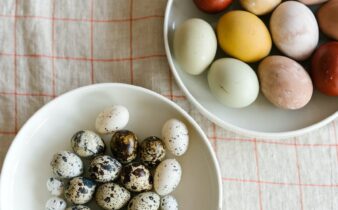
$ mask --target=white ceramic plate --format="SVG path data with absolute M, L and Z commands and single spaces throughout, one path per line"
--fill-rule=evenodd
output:
M 202 18 L 215 26 L 219 18 L 223 14 L 210 15 L 200 12 L 194 4 L 192 0 L 169 0 L 167 6 L 164 25 L 164 37 L 167 57 L 174 76 L 178 84 L 188 98 L 199 110 L 204 115 L 210 120 L 224 128 L 233 130 L 248 135 L 252 135 L 256 137 L 281 138 L 300 135 L 320 127 L 338 117 L 338 101 L 337 97 L 329 97 L 315 91 L 313 97 L 308 105 L 300 110 L 290 111 L 277 108 L 267 101 L 261 93 L 257 100 L 247 108 L 239 109 L 228 108 L 224 106 L 213 96 L 209 90 L 206 76 L 206 72 L 199 76 L 195 76 L 189 75 L 182 71 L 175 61 L 173 54 L 173 35 L 175 28 L 185 20 L 191 18 Z M 224 56 L 221 52 L 216 57 Z
M 130 112 L 130 121 L 126 128 L 135 132 L 140 139 L 153 135 L 160 136 L 161 128 L 165 121 L 171 118 L 179 118 L 187 124 L 190 134 L 190 145 L 186 154 L 182 157 L 177 158 L 182 165 L 183 173 L 181 183 L 174 193 L 180 205 L 180 209 L 209 210 L 221 210 L 222 201 L 222 189 L 220 171 L 210 143 L 201 129 L 192 118 L 177 105 L 160 95 L 143 88 L 121 84 L 101 84 L 81 88 L 60 96 L 42 108 L 30 119 L 20 131 L 9 150 L 2 170 L 1 181 L 1 198 L 0 202 L 1 210 L 33 210 L 44 209 L 45 203 L 50 196 L 46 189 L 46 181 L 52 174 L 49 164 L 53 153 L 62 150 L 70 150 L 70 137 L 77 131 L 81 129 L 94 129 L 94 123 L 96 116 L 104 107 L 114 104 L 120 104 L 126 106 Z M 100 209 L 92 202 L 92 210 Z

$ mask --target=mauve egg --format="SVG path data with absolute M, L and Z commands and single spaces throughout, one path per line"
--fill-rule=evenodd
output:
M 310 77 L 303 67 L 295 61 L 287 57 L 281 56 L 269 56 L 262 61 L 259 65 L 258 69 L 258 73 L 260 81 L 261 89 L 266 98 L 272 103 L 276 106 L 281 108 L 288 109 L 299 109 L 305 106 L 310 100 L 312 96 L 313 90 L 313 86 Z
M 277 7 L 272 14 L 270 21 L 270 30 L 274 43 L 277 47 L 280 50 L 287 56 L 296 60 L 304 60 L 310 57 L 312 53 L 315 49 L 318 43 L 319 37 L 319 32 L 317 22 L 315 16 L 309 8 L 303 4 L 295 1 L 286 1 Z

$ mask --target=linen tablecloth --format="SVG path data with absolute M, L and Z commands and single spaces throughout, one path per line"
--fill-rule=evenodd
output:
M 151 89 L 171 99 L 187 111 L 200 124 L 212 143 L 221 167 L 224 192 L 224 209 L 273 210 L 285 209 L 292 210 L 338 210 L 338 153 L 337 120 L 322 128 L 304 136 L 296 138 L 281 140 L 258 139 L 245 137 L 218 127 L 206 119 L 190 104 L 174 82 L 165 55 L 162 32 L 166 0 L 0 0 L 0 166 L 1 166 L 9 146 L 20 128 L 31 115 L 46 103 L 62 93 L 78 87 L 95 83 L 110 82 L 129 83 Z

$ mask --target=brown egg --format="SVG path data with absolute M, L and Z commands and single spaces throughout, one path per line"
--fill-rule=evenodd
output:
M 338 40 L 338 1 L 336 0 L 331 0 L 320 7 L 317 14 L 317 18 L 318 20 L 319 26 L 322 32 L 328 36 L 336 40 Z
M 289 58 L 282 56 L 269 56 L 264 59 L 259 65 L 258 70 L 259 80 L 260 78 L 261 89 L 266 98 L 272 103 L 276 106 L 281 108 L 288 109 L 299 109 L 305 106 L 310 100 L 312 96 L 313 90 L 313 86 L 310 77 L 303 67 L 295 61 Z
M 307 5 L 311 5 L 318 4 L 328 1 L 329 0 L 297 0 L 300 2 Z
M 129 163 L 134 160 L 137 156 L 138 142 L 136 135 L 132 132 L 127 130 L 119 130 L 121 131 L 116 131 L 112 137 L 110 144 L 111 150 L 113 154 L 113 158 L 114 157 L 119 161 L 124 164 Z

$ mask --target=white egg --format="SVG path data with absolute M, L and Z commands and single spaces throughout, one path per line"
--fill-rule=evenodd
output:
M 296 60 L 304 60 L 308 58 L 312 53 L 315 49 L 318 43 L 319 37 L 319 31 L 317 22 L 315 17 L 312 11 L 308 7 L 301 3 L 294 1 L 286 1 L 277 7 L 272 14 L 270 21 L 270 29 L 272 36 L 274 42 L 278 49 L 288 56 Z
M 176 199 L 172 195 L 169 195 L 162 197 L 161 200 L 160 210 L 178 210 L 178 204 Z
M 195 75 L 201 74 L 211 63 L 215 56 L 217 48 L 217 41 L 215 33 L 213 29 L 210 24 L 205 21 L 201 19 L 194 18 L 186 21 L 181 24 L 175 31 L 173 43 L 174 55 L 177 62 L 184 71 L 190 74 Z
M 239 60 L 231 58 L 223 58 L 215 61 L 211 66 L 208 75 L 208 81 L 210 89 L 214 96 L 223 104 L 229 107 L 238 108 L 246 107 L 255 101 L 259 93 L 259 84 L 258 79 L 256 74 L 251 67 L 247 64 Z
M 98 132 L 102 134 L 107 134 L 115 132 L 115 131 L 123 129 L 127 124 L 129 120 L 129 113 L 127 108 L 123 106 L 117 105 L 113 106 L 107 107 L 97 116 L 95 125 Z
M 162 129 L 162 137 L 165 144 L 168 150 L 173 154 L 177 156 L 181 156 L 182 155 L 187 151 L 189 143 L 189 137 L 188 130 L 185 124 L 182 122 L 176 119 L 171 119 L 167 121 L 166 121 Z
M 154 188 L 157 193 L 161 196 L 164 196 L 169 194 L 174 191 L 179 184 L 181 179 L 182 171 L 180 164 L 174 159 L 167 159 L 160 163 L 158 167 L 156 168 L 154 178 Z
M 128 206 L 128 210 L 158 210 L 158 209 L 160 205 L 160 196 L 153 192 L 145 192 L 135 196 L 129 203 Z
M 57 197 L 53 197 L 51 198 L 47 201 L 45 206 L 46 210 L 65 210 L 66 208 L 66 204 L 65 200 L 62 199 Z

